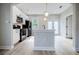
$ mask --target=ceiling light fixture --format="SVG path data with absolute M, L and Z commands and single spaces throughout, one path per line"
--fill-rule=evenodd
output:
M 59 8 L 62 8 L 62 6 L 59 6 Z

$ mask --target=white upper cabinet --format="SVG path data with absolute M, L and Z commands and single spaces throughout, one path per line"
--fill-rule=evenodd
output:
M 19 16 L 23 18 L 23 25 L 24 24 L 26 23 L 24 22 L 25 20 L 29 20 L 28 16 L 26 15 L 19 9 L 15 6 L 13 6 L 13 24 L 16 23 L 17 16 Z

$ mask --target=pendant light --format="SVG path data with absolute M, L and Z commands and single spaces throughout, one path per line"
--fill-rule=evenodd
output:
M 48 17 L 48 12 L 45 12 L 45 16 Z
M 44 17 L 44 21 L 47 21 L 48 14 L 47 9 L 47 2 L 46 0 L 45 7 Z
M 44 17 L 44 21 L 48 20 L 46 19 L 48 18 Z
M 47 6 L 47 2 L 46 4 L 45 13 L 45 17 L 48 17 Z

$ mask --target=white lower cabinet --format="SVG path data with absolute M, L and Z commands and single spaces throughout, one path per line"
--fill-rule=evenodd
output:
M 20 29 L 13 29 L 13 44 L 16 44 L 20 39 Z

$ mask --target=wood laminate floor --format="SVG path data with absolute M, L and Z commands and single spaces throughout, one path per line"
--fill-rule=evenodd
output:
M 78 53 L 76 53 L 73 49 L 73 39 L 66 39 L 60 36 L 56 36 L 55 39 L 55 51 L 34 51 L 32 50 L 33 48 L 34 41 L 34 37 L 32 36 L 28 38 L 22 42 L 16 45 L 15 48 L 14 48 L 10 50 L 0 50 L 0 54 L 3 55 L 78 55 Z

